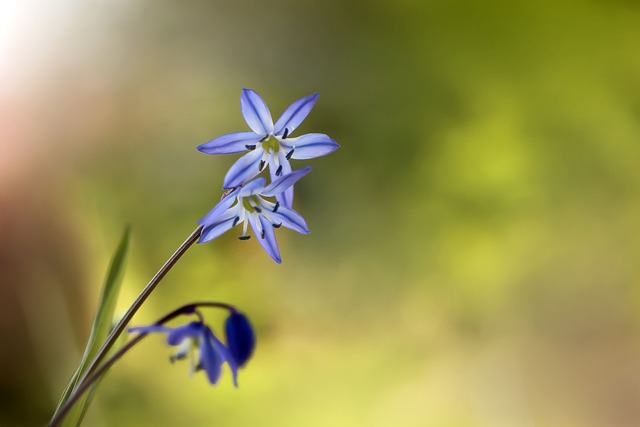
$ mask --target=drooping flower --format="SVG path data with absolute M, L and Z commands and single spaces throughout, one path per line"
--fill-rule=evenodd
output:
M 238 187 L 260 173 L 268 164 L 272 181 L 291 172 L 290 159 L 309 159 L 329 154 L 340 146 L 326 134 L 314 133 L 307 134 L 297 137 L 290 137 L 293 132 L 307 116 L 318 99 L 318 93 L 299 99 L 289 106 L 274 125 L 269 109 L 260 96 L 252 89 L 243 89 L 241 97 L 241 111 L 252 132 L 236 132 L 223 135 L 198 146 L 198 150 L 207 154 L 231 154 L 250 150 L 247 154 L 236 161 L 225 176 L 223 188 L 228 189 Z M 292 207 L 293 188 L 290 187 L 276 198 L 283 206 Z
M 227 347 L 217 338 L 209 327 L 200 321 L 191 322 L 186 325 L 173 328 L 164 326 L 156 325 L 129 328 L 129 332 L 150 333 L 167 333 L 167 343 L 172 346 L 178 346 L 177 350 L 170 358 L 171 362 L 184 359 L 188 357 L 190 362 L 190 375 L 200 370 L 204 370 L 211 384 L 216 384 L 220 377 L 224 363 L 228 364 L 232 372 L 234 385 L 237 386 L 237 368 L 244 366 L 253 352 L 255 345 L 255 336 L 252 328 L 246 316 L 238 312 L 234 312 L 228 317 L 226 324 L 232 324 L 226 327 L 226 333 L 228 342 Z M 196 349 L 199 357 L 196 361 Z
M 238 367 L 243 367 L 250 358 L 255 348 L 256 342 L 255 334 L 251 325 L 247 317 L 242 313 L 238 312 L 234 312 L 225 320 L 225 335 L 228 348 Z
M 296 182 L 310 171 L 310 166 L 279 177 L 265 187 L 266 182 L 265 178 L 258 178 L 242 186 L 235 188 L 223 196 L 222 200 L 206 215 L 197 222 L 204 227 L 198 243 L 205 243 L 218 237 L 237 225 L 243 224 L 243 234 L 238 238 L 245 241 L 251 237 L 246 234 L 249 224 L 260 244 L 274 261 L 281 264 L 281 259 L 278 246 L 275 237 L 274 229 L 283 225 L 302 234 L 306 234 L 310 232 L 305 221 L 302 216 L 292 209 L 283 205 L 276 199 L 275 203 L 264 198 L 275 198 L 291 187 Z

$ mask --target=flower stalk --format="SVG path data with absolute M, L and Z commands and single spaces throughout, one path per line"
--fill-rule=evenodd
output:
M 91 386 L 97 380 L 116 362 L 151 332 L 141 328 L 138 334 L 123 346 L 101 365 L 96 367 L 85 376 L 78 384 L 74 391 L 54 415 L 49 423 L 49 427 L 56 427 L 60 425 L 68 413 L 74 405 Z M 224 308 L 233 314 L 238 312 L 234 306 L 228 304 L 217 302 L 198 302 L 185 305 L 169 313 L 158 320 L 152 326 L 159 327 L 179 316 L 184 315 L 196 315 L 202 323 L 202 316 L 196 308 L 201 307 Z
M 192 233 L 162 266 L 145 287 L 115 326 L 98 352 L 84 374 L 79 381 L 76 389 L 82 385 L 97 367 L 122 333 L 131 319 L 164 277 L 184 254 L 199 238 L 202 230 L 202 226 L 198 226 Z

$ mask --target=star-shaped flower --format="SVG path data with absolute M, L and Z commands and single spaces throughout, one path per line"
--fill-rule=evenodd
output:
M 251 225 L 254 235 L 270 257 L 278 263 L 282 263 L 278 246 L 275 237 L 274 229 L 283 225 L 300 233 L 307 234 L 309 230 L 305 221 L 299 214 L 292 209 L 283 205 L 276 199 L 275 203 L 264 198 L 276 198 L 292 186 L 296 182 L 310 171 L 310 166 L 279 177 L 265 187 L 266 178 L 258 178 L 242 186 L 235 188 L 223 196 L 222 200 L 206 215 L 197 222 L 204 227 L 198 243 L 204 243 L 214 239 L 239 224 L 243 223 L 243 235 L 239 237 L 242 241 L 251 238 L 247 234 L 247 226 Z
M 340 146 L 327 135 L 318 133 L 307 134 L 292 138 L 291 135 L 311 111 L 318 98 L 318 93 L 299 99 L 289 106 L 274 125 L 269 109 L 260 96 L 252 89 L 243 89 L 241 97 L 241 111 L 252 132 L 238 132 L 226 134 L 198 146 L 199 151 L 209 154 L 231 154 L 250 150 L 247 154 L 236 161 L 225 176 L 223 188 L 228 189 L 238 187 L 257 175 L 269 165 L 271 180 L 274 181 L 277 177 L 291 172 L 290 159 L 309 159 L 329 154 Z M 278 202 L 287 207 L 291 207 L 293 198 L 293 186 L 277 196 Z
M 200 321 L 195 321 L 183 326 L 174 328 L 156 325 L 129 328 L 129 332 L 152 333 L 157 332 L 167 334 L 167 343 L 172 346 L 178 346 L 177 350 L 171 358 L 171 362 L 189 357 L 191 369 L 190 374 L 204 369 L 211 384 L 216 384 L 220 378 L 222 366 L 226 361 L 230 367 L 232 372 L 234 385 L 237 385 L 237 370 L 240 365 L 229 350 L 214 334 L 210 328 Z M 194 354 L 196 348 L 200 357 L 197 363 Z

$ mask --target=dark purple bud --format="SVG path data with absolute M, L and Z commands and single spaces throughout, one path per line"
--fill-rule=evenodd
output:
M 239 312 L 234 312 L 225 320 L 225 331 L 228 348 L 238 367 L 244 366 L 250 358 L 255 348 L 256 342 L 255 334 L 251 325 L 247 317 L 243 314 Z

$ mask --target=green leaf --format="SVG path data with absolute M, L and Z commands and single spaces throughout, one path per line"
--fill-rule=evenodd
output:
M 113 257 L 105 279 L 103 288 L 90 334 L 82 359 L 78 368 L 67 385 L 62 395 L 56 411 L 57 412 L 62 404 L 68 399 L 74 389 L 109 334 L 113 324 L 114 313 L 121 285 L 130 242 L 130 230 L 128 226 L 124 231 L 121 241 Z M 93 395 L 99 380 L 93 386 L 74 406 L 65 418 L 62 426 L 79 426 Z
M 82 420 L 88 409 L 96 391 L 99 385 L 105 377 L 108 371 L 100 376 L 91 386 L 87 391 L 83 401 L 82 399 L 78 402 L 76 412 L 79 412 L 77 416 L 77 421 L 73 424 L 68 424 L 78 427 L 80 426 Z M 123 333 L 117 339 L 112 349 L 114 351 L 122 347 L 127 343 L 128 339 L 127 334 Z M 114 321 L 110 330 L 111 331 L 115 326 L 117 322 Z M 76 414 L 73 411 L 69 416 L 70 418 L 72 414 Z

